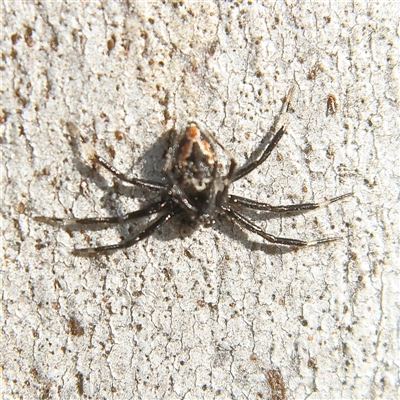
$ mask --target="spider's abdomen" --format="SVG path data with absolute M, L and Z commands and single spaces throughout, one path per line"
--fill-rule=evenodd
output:
M 186 130 L 178 145 L 176 157 L 176 164 L 174 169 L 174 173 L 180 184 L 197 192 L 205 191 L 215 179 L 215 172 L 216 168 L 214 151 L 209 141 L 205 139 L 196 125 L 191 124 Z
M 222 187 L 219 172 L 219 165 L 216 160 L 216 155 L 212 137 L 209 133 L 201 131 L 196 123 L 191 123 L 186 129 L 184 133 L 170 148 L 165 169 L 168 177 L 171 183 L 171 193 L 183 208 L 190 220 L 206 223 L 212 223 L 216 212 L 216 202 L 217 196 Z

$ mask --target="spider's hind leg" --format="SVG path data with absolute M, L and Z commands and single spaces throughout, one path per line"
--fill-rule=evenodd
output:
M 295 87 L 293 86 L 289 91 L 283 102 L 280 115 L 276 119 L 273 127 L 271 130 L 273 133 L 280 125 L 280 128 L 274 135 L 270 141 L 266 146 L 264 150 L 262 150 L 263 144 L 260 149 L 256 150 L 250 158 L 254 160 L 251 162 L 236 170 L 233 176 L 233 182 L 238 180 L 245 176 L 251 172 L 264 162 L 270 155 L 273 150 L 277 145 L 284 134 L 286 133 L 285 122 L 281 123 L 282 115 L 286 114 L 289 110 L 290 104 L 292 100 L 294 93 Z M 257 157 L 255 155 L 258 151 L 262 151 L 261 155 Z
M 135 178 L 129 178 L 106 161 L 106 160 L 94 153 L 92 155 L 93 160 L 102 166 L 114 175 L 119 179 L 125 182 L 142 187 L 144 187 L 155 190 L 163 190 L 167 188 L 165 184 L 153 181 L 146 180 Z
M 285 126 L 282 126 L 279 130 L 273 137 L 259 158 L 240 168 L 235 171 L 232 181 L 237 181 L 251 172 L 264 162 L 269 156 L 280 140 L 286 131 Z

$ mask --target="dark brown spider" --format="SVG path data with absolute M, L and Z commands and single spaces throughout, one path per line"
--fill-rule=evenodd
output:
M 156 214 L 161 214 L 158 218 L 138 234 L 119 243 L 97 247 L 75 249 L 74 253 L 78 255 L 90 255 L 129 247 L 148 237 L 174 217 L 182 214 L 187 222 L 211 225 L 219 215 L 224 215 L 248 230 L 275 244 L 293 246 L 310 246 L 337 240 L 341 237 L 325 238 L 309 241 L 279 237 L 274 236 L 265 232 L 236 210 L 237 206 L 270 212 L 287 212 L 312 210 L 348 197 L 351 193 L 318 203 L 306 203 L 293 205 L 275 206 L 255 201 L 228 193 L 230 184 L 242 178 L 251 172 L 267 159 L 286 131 L 284 125 L 277 131 L 258 158 L 243 166 L 238 168 L 234 159 L 229 155 L 229 165 L 227 173 L 223 175 L 223 169 L 216 157 L 216 150 L 218 146 L 229 154 L 207 129 L 200 123 L 194 120 L 189 122 L 185 132 L 181 136 L 177 135 L 168 149 L 164 170 L 166 183 L 157 182 L 128 177 L 116 169 L 101 157 L 93 153 L 92 159 L 109 171 L 122 181 L 152 190 L 158 194 L 159 199 L 145 207 L 122 216 L 100 218 L 62 219 L 42 217 L 34 218 L 41 222 L 61 222 L 65 224 L 77 224 L 82 225 L 110 223 L 120 223 Z M 289 99 L 283 106 L 288 107 Z

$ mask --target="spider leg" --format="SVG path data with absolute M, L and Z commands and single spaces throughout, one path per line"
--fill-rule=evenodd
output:
M 92 224 L 115 223 L 121 223 L 126 221 L 151 215 L 152 214 L 157 213 L 163 210 L 171 204 L 169 201 L 158 201 L 147 206 L 141 209 L 129 213 L 122 216 L 105 217 L 95 218 L 80 218 L 82 219 L 68 218 L 64 219 L 60 218 L 51 218 L 39 216 L 34 218 L 37 222 L 54 223 L 61 223 L 64 225 L 85 224 L 89 225 Z
M 127 248 L 135 244 L 151 235 L 163 225 L 167 223 L 173 217 L 179 213 L 171 209 L 167 214 L 163 215 L 142 231 L 134 237 L 127 239 L 115 244 L 96 247 L 88 248 L 76 248 L 73 252 L 74 255 L 83 256 L 91 256 L 113 250 Z
M 227 175 L 224 177 L 223 182 L 224 187 L 222 191 L 218 193 L 217 193 L 215 202 L 218 208 L 225 200 L 229 189 L 230 182 L 231 183 L 235 173 L 237 165 L 236 161 L 230 155 L 230 166 Z
M 184 208 L 188 210 L 188 212 L 196 213 L 197 209 L 189 200 L 181 187 L 176 181 L 173 176 L 169 174 L 170 179 L 173 183 L 171 189 L 168 190 L 168 195 L 171 197 L 175 204 L 177 204 Z
M 237 204 L 251 209 L 258 210 L 274 212 L 281 212 L 304 211 L 313 210 L 322 207 L 324 207 L 332 203 L 343 199 L 349 197 L 353 195 L 353 193 L 349 193 L 337 197 L 320 202 L 314 203 L 306 203 L 289 205 L 273 206 L 266 203 L 262 203 L 238 196 L 232 195 L 228 195 L 228 202 L 233 205 L 233 204 Z
M 260 165 L 268 158 L 272 151 L 278 143 L 286 131 L 285 126 L 282 126 L 279 130 L 273 137 L 259 158 L 240 168 L 236 170 L 233 176 L 232 181 L 233 182 L 237 181 L 251 172 Z
M 286 131 L 284 123 L 283 125 L 275 134 L 272 139 L 267 146 L 260 156 L 254 161 L 236 170 L 233 177 L 232 182 L 236 181 L 245 176 L 251 172 L 260 165 L 267 159 Z M 289 91 L 282 105 L 281 113 L 286 114 L 289 110 L 290 104 L 294 95 L 295 87 L 293 86 Z M 280 118 L 275 122 L 274 127 L 281 124 L 279 122 Z M 252 158 L 257 158 L 254 152 Z M 258 150 L 255 151 L 258 152 Z
M 155 190 L 163 190 L 167 188 L 165 184 L 153 181 L 140 179 L 136 178 L 128 178 L 126 175 L 119 171 L 105 160 L 101 157 L 94 153 L 92 156 L 94 160 L 118 178 L 123 181 L 131 184 L 149 188 Z
M 320 239 L 309 241 L 279 237 L 269 234 L 265 232 L 259 227 L 243 216 L 232 209 L 227 207 L 221 207 L 225 214 L 233 221 L 238 223 L 248 230 L 252 232 L 257 234 L 265 239 L 269 242 L 282 245 L 302 247 L 309 246 L 336 241 L 342 239 L 341 237 L 333 237 Z

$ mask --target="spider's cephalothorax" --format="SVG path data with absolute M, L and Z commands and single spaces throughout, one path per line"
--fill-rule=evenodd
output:
M 216 159 L 216 147 L 217 143 L 211 133 L 207 131 L 205 127 L 199 128 L 200 123 L 190 122 L 182 136 L 178 136 L 173 132 L 174 139 L 168 151 L 164 170 L 170 185 L 167 192 L 181 208 L 185 215 L 186 219 L 194 223 L 203 223 L 209 225 L 213 223 L 218 212 L 219 207 L 226 198 L 226 183 L 229 179 L 229 171 L 226 177 L 221 177 L 221 166 Z
M 38 217 L 34 218 L 41 222 L 61 222 L 68 225 L 123 223 L 155 214 L 159 215 L 148 226 L 132 237 L 115 244 L 86 248 L 75 249 L 75 255 L 91 255 L 117 249 L 126 248 L 137 243 L 150 235 L 177 215 L 183 215 L 186 222 L 212 224 L 217 216 L 225 216 L 242 227 L 260 236 L 271 243 L 292 246 L 307 246 L 330 242 L 341 238 L 331 237 L 308 241 L 275 236 L 265 232 L 250 220 L 236 210 L 242 208 L 278 213 L 306 211 L 321 207 L 345 198 L 352 194 L 346 194 L 318 203 L 308 203 L 278 206 L 274 206 L 227 193 L 230 184 L 246 176 L 266 160 L 285 133 L 285 126 L 281 126 L 261 151 L 260 155 L 243 166 L 236 168 L 236 162 L 208 130 L 200 122 L 190 121 L 181 136 L 173 131 L 174 139 L 168 149 L 164 171 L 167 179 L 166 183 L 127 177 L 116 169 L 104 159 L 93 152 L 90 157 L 122 181 L 155 191 L 155 198 L 152 203 L 140 209 L 121 216 L 99 218 L 65 219 Z M 225 173 L 218 159 L 217 147 L 223 150 L 230 160 Z M 287 112 L 293 91 L 290 91 L 282 109 Z

